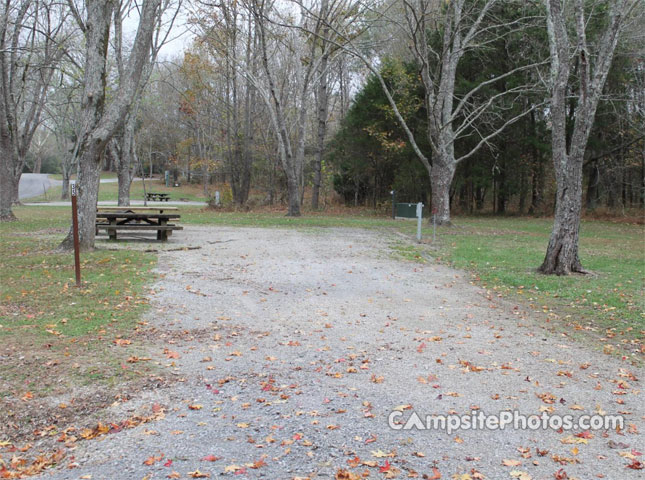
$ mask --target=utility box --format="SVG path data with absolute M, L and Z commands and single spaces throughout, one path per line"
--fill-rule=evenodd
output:
M 417 203 L 396 203 L 396 213 L 395 218 L 400 219 L 400 218 L 405 219 L 417 219 Z

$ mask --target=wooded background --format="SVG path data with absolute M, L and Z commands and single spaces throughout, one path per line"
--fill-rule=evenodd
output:
M 119 173 L 119 204 L 127 205 L 133 177 L 170 171 L 174 182 L 200 183 L 207 198 L 217 189 L 235 206 L 284 205 L 289 215 L 299 215 L 303 209 L 319 210 L 334 203 L 387 209 L 394 189 L 399 201 L 423 202 L 437 213 L 440 222 L 449 224 L 451 212 L 478 213 L 553 214 L 560 191 L 562 208 L 581 208 L 622 214 L 645 206 L 645 80 L 644 3 L 637 0 L 450 0 L 240 0 L 205 1 L 135 0 L 7 0 L 0 9 L 0 167 L 0 218 L 12 219 L 11 204 L 17 201 L 17 185 L 22 172 L 62 172 L 65 198 L 70 175 L 79 174 L 82 231 L 93 223 L 99 168 Z M 175 38 L 184 37 L 185 51 L 170 57 L 158 53 Z

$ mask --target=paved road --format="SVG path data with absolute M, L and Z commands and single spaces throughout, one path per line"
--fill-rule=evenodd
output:
M 54 186 L 61 185 L 62 181 L 50 179 L 47 174 L 42 174 L 24 173 L 21 177 L 19 188 L 19 199 L 21 200 L 34 197 L 39 196 Z

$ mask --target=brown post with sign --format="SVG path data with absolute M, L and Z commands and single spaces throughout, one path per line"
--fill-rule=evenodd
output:
M 74 255 L 75 267 L 76 287 L 81 288 L 81 278 L 79 244 L 78 218 L 77 203 L 76 186 L 75 182 L 71 184 L 72 219 L 73 225 Z

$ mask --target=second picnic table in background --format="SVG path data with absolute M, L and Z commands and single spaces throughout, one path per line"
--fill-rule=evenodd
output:
M 146 194 L 146 200 L 151 201 L 166 201 L 166 202 L 170 200 L 170 194 L 157 192 L 149 192 L 147 193 Z

